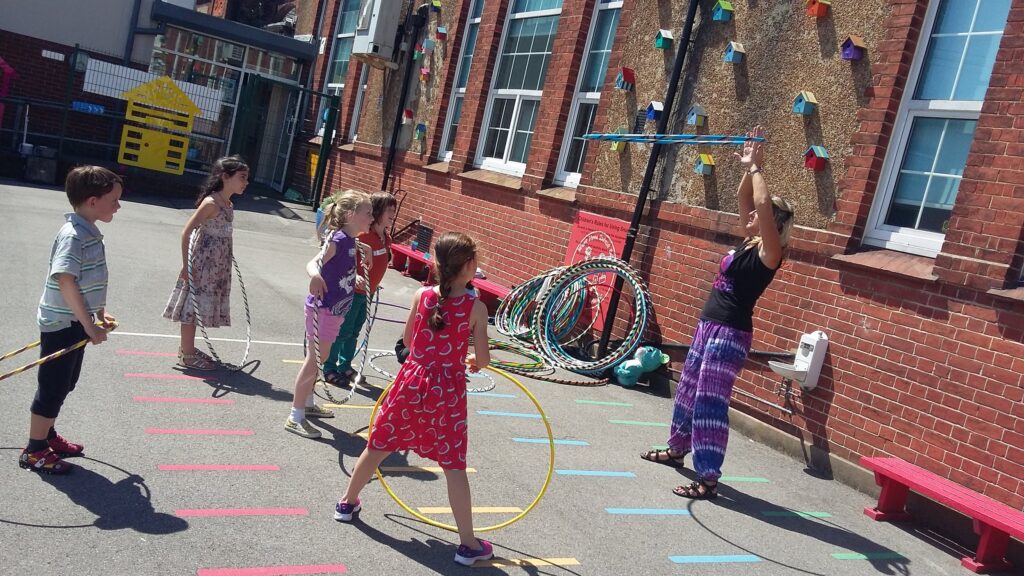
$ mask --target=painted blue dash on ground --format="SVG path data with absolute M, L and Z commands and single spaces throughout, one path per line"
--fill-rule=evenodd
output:
M 560 475 L 591 476 L 616 477 L 636 477 L 635 473 L 631 472 L 611 471 L 587 470 L 556 469 L 556 473 Z
M 502 398 L 516 398 L 516 395 L 512 394 L 497 393 L 489 392 L 469 392 L 466 394 L 473 396 L 480 396 Z
M 761 561 L 761 558 L 755 555 L 720 555 L 716 556 L 670 556 L 669 559 L 673 562 L 679 564 L 712 563 L 749 563 Z
M 691 511 L 684 509 L 672 509 L 650 508 L 606 508 L 606 511 L 611 514 L 630 515 L 666 515 L 689 516 Z
M 528 418 L 540 419 L 542 417 L 538 414 L 506 412 L 495 411 L 479 410 L 476 412 L 481 415 L 513 417 Z
M 549 444 L 549 440 L 546 438 L 513 438 L 513 441 L 522 443 Z M 557 439 L 553 441 L 557 445 L 589 446 L 588 442 L 577 440 L 561 440 Z

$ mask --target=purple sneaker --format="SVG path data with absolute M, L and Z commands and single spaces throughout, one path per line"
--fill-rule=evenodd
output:
M 339 501 L 336 506 L 334 517 L 335 520 L 342 522 L 351 522 L 355 514 L 361 510 L 361 501 L 357 499 L 354 505 L 344 501 Z
M 460 545 L 455 556 L 454 561 L 465 566 L 472 566 L 478 560 L 484 561 L 489 560 L 494 557 L 492 544 L 488 541 L 481 539 L 477 539 L 481 546 L 481 550 L 476 550 L 464 545 Z

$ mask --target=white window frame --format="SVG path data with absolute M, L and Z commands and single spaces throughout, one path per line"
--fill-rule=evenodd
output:
M 338 16 L 334 33 L 334 40 L 332 44 L 328 70 L 326 86 L 329 92 L 333 92 L 340 93 L 344 89 L 345 85 L 344 81 L 337 83 L 332 83 L 334 72 L 335 60 L 340 40 L 350 39 L 354 42 L 356 32 L 355 28 L 351 33 L 341 33 L 340 27 L 344 19 L 343 17 L 346 0 L 340 0 L 338 10 Z M 351 53 L 350 51 L 349 66 L 351 66 Z M 360 13 L 357 6 L 356 14 Z M 348 68 L 346 66 L 346 76 Z M 342 80 L 345 80 L 343 75 Z
M 621 9 L 623 4 L 621 0 L 603 3 L 597 0 L 594 14 L 591 21 L 588 37 L 572 103 L 559 156 L 554 183 L 560 185 L 574 188 L 579 186 L 581 173 L 565 171 L 565 166 L 568 160 L 569 151 L 572 144 L 573 133 L 581 104 L 588 104 L 599 105 L 601 92 L 580 92 L 579 88 L 585 77 L 588 65 L 596 27 L 602 10 L 619 9 L 621 19 Z M 584 158 L 586 154 L 586 146 L 583 151 Z
M 520 177 L 525 173 L 526 164 L 509 160 L 523 102 L 528 100 L 540 102 L 544 90 L 500 89 L 495 88 L 499 75 L 504 47 L 511 25 L 514 20 L 555 16 L 561 17 L 562 8 L 518 13 L 513 13 L 515 0 L 509 2 L 507 17 L 498 48 L 496 68 L 492 76 L 475 155 L 475 165 L 481 168 Z M 505 151 L 502 158 L 492 158 L 483 156 L 488 133 L 490 118 L 495 99 L 515 99 Z M 555 52 L 552 47 L 552 57 Z
M 364 64 L 361 69 L 357 92 L 353 110 L 353 115 L 350 124 L 348 139 L 349 142 L 355 142 L 358 136 L 358 130 L 363 107 L 364 103 L 368 80 L 369 65 Z
M 441 148 L 438 158 L 443 161 L 451 161 L 453 149 L 445 150 L 452 126 L 457 101 L 461 99 L 463 107 L 465 103 L 466 86 L 460 88 L 455 87 L 450 99 L 441 140 Z M 479 17 L 467 19 L 466 32 L 462 34 L 462 41 L 459 53 L 459 58 L 455 72 L 456 83 L 461 76 L 468 41 L 470 28 L 476 25 L 476 34 L 474 38 L 474 55 L 479 36 L 480 24 L 482 20 L 482 9 Z M 470 6 L 470 15 L 472 15 L 477 5 L 481 5 L 485 0 L 473 0 Z M 472 57 L 467 63 L 472 68 Z M 460 110 L 460 124 L 461 122 L 461 108 Z
M 946 234 L 884 224 L 892 202 L 898 178 L 915 118 L 935 118 L 955 120 L 978 120 L 984 101 L 948 100 L 919 100 L 914 98 L 923 69 L 924 62 L 931 40 L 940 1 L 929 2 L 922 28 L 922 36 L 915 54 L 895 122 L 893 136 L 884 159 L 876 195 L 869 214 L 864 239 L 865 244 L 928 257 L 935 257 L 941 250 Z

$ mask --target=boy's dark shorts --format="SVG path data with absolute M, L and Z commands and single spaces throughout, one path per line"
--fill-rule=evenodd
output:
M 83 347 L 38 366 L 38 388 L 30 409 L 33 414 L 47 418 L 56 418 L 68 394 L 74 389 L 79 377 L 84 356 L 85 348 Z M 70 327 L 58 331 L 41 333 L 40 358 L 73 345 L 88 337 L 80 322 L 73 322 Z

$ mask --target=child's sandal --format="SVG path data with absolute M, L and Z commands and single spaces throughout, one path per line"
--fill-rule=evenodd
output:
M 202 371 L 214 371 L 218 366 L 211 360 L 205 357 L 198 351 L 187 354 L 179 352 L 179 365 L 187 369 Z
M 688 486 L 679 486 L 673 489 L 673 493 L 681 497 L 697 500 L 712 499 L 717 498 L 718 483 L 709 484 L 701 480 L 692 483 Z

